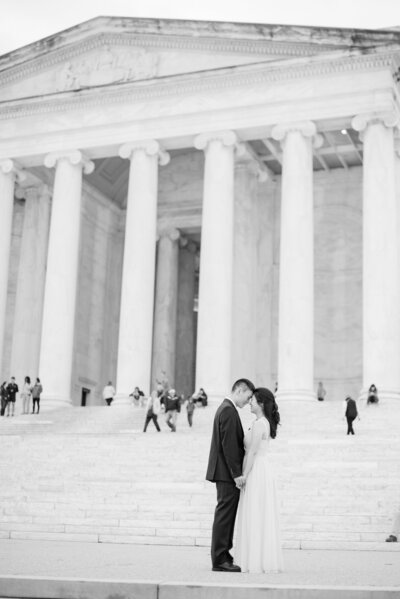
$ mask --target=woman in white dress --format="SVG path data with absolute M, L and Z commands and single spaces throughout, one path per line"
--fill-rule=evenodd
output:
M 256 417 L 251 429 L 245 435 L 244 442 L 246 451 L 243 466 L 244 487 L 242 487 L 238 510 L 235 561 L 241 566 L 242 572 L 258 573 L 283 571 L 283 558 L 282 554 L 279 509 L 275 479 L 269 455 L 269 446 L 270 440 L 276 437 L 277 426 L 280 420 L 279 412 L 273 393 L 265 388 L 257 388 L 254 393 L 250 403 L 251 411 Z

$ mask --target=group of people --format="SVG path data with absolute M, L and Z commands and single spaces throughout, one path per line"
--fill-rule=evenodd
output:
M 22 409 L 21 414 L 29 414 L 31 407 L 31 398 L 32 400 L 32 414 L 36 413 L 39 414 L 40 408 L 40 399 L 43 388 L 39 378 L 36 378 L 36 381 L 32 386 L 30 377 L 26 375 L 21 392 L 16 382 L 15 377 L 11 377 L 10 382 L 4 381 L 0 387 L 1 408 L 0 413 L 1 416 L 13 417 L 15 413 L 15 409 L 17 394 L 20 393 L 20 398 L 22 401 Z
M 250 380 L 243 378 L 234 383 L 231 392 L 218 407 L 214 419 L 210 451 L 206 479 L 216 484 L 217 500 L 212 531 L 211 549 L 212 571 L 235 572 L 259 572 L 282 571 L 283 565 L 278 500 L 274 472 L 270 457 L 269 443 L 276 437 L 280 417 L 274 394 L 268 389 L 263 387 L 257 388 Z M 248 432 L 244 434 L 238 410 L 249 404 L 255 419 Z M 232 552 L 235 521 L 237 522 L 236 565 Z
M 158 415 L 163 411 L 166 425 L 170 428 L 171 432 L 176 432 L 178 415 L 181 411 L 181 407 L 186 401 L 186 406 L 187 418 L 189 427 L 193 427 L 193 416 L 196 405 L 199 401 L 202 406 L 206 406 L 208 398 L 203 388 L 200 388 L 199 392 L 193 394 L 186 399 L 183 394 L 179 396 L 174 388 L 169 388 L 165 384 L 158 382 L 155 389 L 148 398 L 145 407 L 146 414 L 143 432 L 146 432 L 149 423 L 152 421 L 157 431 L 161 432 L 158 420 Z

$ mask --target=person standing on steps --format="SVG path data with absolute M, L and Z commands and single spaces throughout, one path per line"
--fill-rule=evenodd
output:
M 33 387 L 32 392 L 33 407 L 32 408 L 32 414 L 35 414 L 35 405 L 37 408 L 37 414 L 39 414 L 40 406 L 40 398 L 42 391 L 43 393 L 43 388 L 39 378 L 36 378 L 36 381 Z
M 112 384 L 112 381 L 108 381 L 108 384 L 104 387 L 103 392 L 103 398 L 108 406 L 111 406 L 111 404 L 113 400 L 116 393 L 116 392 Z
M 196 401 L 194 395 L 188 397 L 186 407 L 187 412 L 187 416 L 189 427 L 192 427 L 193 423 L 193 415 L 196 405 Z
M 8 400 L 7 381 L 4 381 L 1 386 L 0 389 L 0 394 L 1 406 L 0 415 L 4 417 Z
M 317 397 L 318 401 L 324 401 L 326 395 L 326 391 L 324 387 L 323 388 L 323 383 L 320 381 L 318 384 L 317 393 Z
M 238 380 L 233 384 L 231 394 L 225 398 L 215 413 L 206 480 L 216 483 L 217 501 L 212 529 L 211 552 L 212 567 L 213 571 L 233 572 L 241 572 L 240 567 L 234 563 L 233 558 L 230 552 L 233 544 L 233 537 L 236 514 L 240 495 L 240 488 L 243 484 L 242 469 L 244 454 L 244 434 L 238 410 L 244 407 L 250 400 L 256 387 L 250 380 L 243 378 Z
M 11 410 L 11 416 L 14 417 L 16 399 L 16 395 L 19 391 L 19 389 L 14 377 L 11 377 L 10 382 L 7 386 L 8 399 L 7 408 L 7 416 L 9 416 Z
M 30 378 L 29 376 L 26 376 L 24 382 L 22 390 L 20 394 L 21 400 L 22 398 L 22 414 L 29 414 L 30 408 L 30 401 L 32 389 Z

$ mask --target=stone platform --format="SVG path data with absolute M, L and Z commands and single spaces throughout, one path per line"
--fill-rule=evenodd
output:
M 134 599 L 262 599 L 397 599 L 400 594 L 400 552 L 314 550 L 284 550 L 285 571 L 278 574 L 229 574 L 211 571 L 209 549 L 204 547 L 184 547 L 114 544 L 72 543 L 66 542 L 1 540 L 0 545 L 0 598 L 37 599 Z
M 151 423 L 146 434 L 142 433 L 144 410 L 133 406 L 117 407 L 78 408 L 0 419 L 0 540 L 41 540 L 196 547 L 208 548 L 215 500 L 215 486 L 204 481 L 214 408 L 210 406 L 196 409 L 193 429 L 188 428 L 184 409 L 179 418 L 177 433 L 173 434 L 162 422 L 162 433 L 157 433 Z M 355 423 L 356 436 L 345 436 L 346 425 L 342 418 L 340 403 L 299 402 L 281 404 L 282 425 L 270 448 L 280 483 L 281 508 L 285 549 L 373 550 L 392 553 L 400 551 L 400 544 L 386 544 L 384 540 L 390 530 L 392 516 L 400 501 L 400 405 L 394 403 L 360 408 L 361 421 Z M 241 411 L 246 428 L 251 420 L 249 409 Z

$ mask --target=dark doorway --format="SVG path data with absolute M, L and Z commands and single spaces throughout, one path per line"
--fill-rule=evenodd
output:
M 84 407 L 86 406 L 87 398 L 91 391 L 90 389 L 84 387 L 82 388 L 81 399 L 81 406 Z

